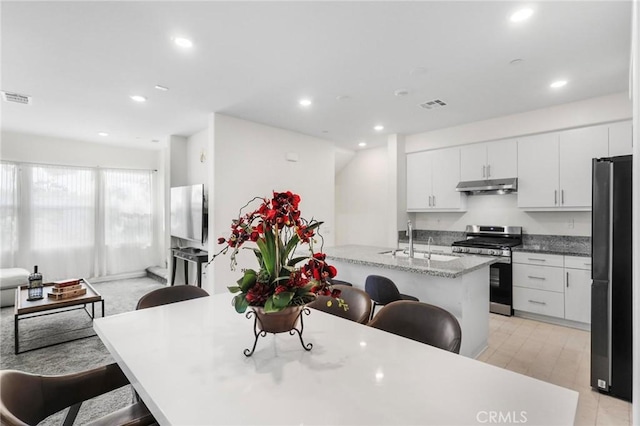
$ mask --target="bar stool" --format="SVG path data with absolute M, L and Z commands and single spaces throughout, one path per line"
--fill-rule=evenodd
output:
M 376 306 L 382 306 L 398 300 L 402 300 L 419 301 L 419 299 L 413 296 L 401 294 L 393 281 L 386 277 L 375 275 L 370 275 L 366 278 L 365 285 L 365 290 L 369 295 L 373 302 L 373 305 L 371 313 L 371 318 L 375 317 L 374 316 Z

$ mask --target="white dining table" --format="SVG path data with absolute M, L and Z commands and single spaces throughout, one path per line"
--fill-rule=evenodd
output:
M 160 425 L 461 425 L 484 424 L 573 425 L 578 399 L 577 392 L 538 380 L 312 309 L 310 315 L 304 315 L 303 341 L 314 345 L 310 351 L 303 349 L 298 336 L 283 333 L 259 338 L 255 352 L 250 358 L 242 354 L 245 348 L 250 349 L 254 341 L 253 320 L 235 312 L 228 293 L 100 318 L 94 321 L 95 330 Z

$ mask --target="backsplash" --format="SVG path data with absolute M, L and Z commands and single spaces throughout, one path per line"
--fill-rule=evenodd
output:
M 523 241 L 522 250 L 538 250 L 542 252 L 559 253 L 591 254 L 591 237 L 579 236 L 545 235 L 535 235 L 523 234 Z
M 422 243 L 426 244 L 430 235 L 433 239 L 432 245 L 446 246 L 450 246 L 453 242 L 461 240 L 465 238 L 465 233 L 457 231 L 427 230 L 414 230 L 414 243 Z M 406 235 L 405 231 L 398 231 L 398 238 L 399 242 L 408 242 L 408 238 Z
M 532 250 L 553 253 L 561 253 L 590 254 L 591 250 L 591 238 L 582 236 L 545 235 L 534 234 L 523 234 L 523 245 L 518 249 L 525 250 Z M 457 231 L 427 230 L 414 230 L 414 243 L 426 243 L 430 235 L 433 239 L 433 245 L 450 246 L 453 242 L 465 239 L 465 233 Z M 405 243 L 409 241 L 404 231 L 398 231 L 398 241 Z

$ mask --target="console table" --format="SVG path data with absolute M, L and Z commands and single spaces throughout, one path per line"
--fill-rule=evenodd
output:
M 171 285 L 173 286 L 175 282 L 177 259 L 183 260 L 184 264 L 184 272 L 185 284 L 189 285 L 188 274 L 188 262 L 196 263 L 197 267 L 197 286 L 201 288 L 202 280 L 202 264 L 208 262 L 208 252 L 197 248 L 172 248 L 172 256 L 173 254 Z

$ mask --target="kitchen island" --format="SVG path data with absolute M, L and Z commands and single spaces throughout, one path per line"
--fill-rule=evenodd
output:
M 468 357 L 475 358 L 486 349 L 489 331 L 489 289 L 490 265 L 495 262 L 496 258 L 476 256 L 449 256 L 433 255 L 431 260 L 424 258 L 422 254 L 412 258 L 391 255 L 394 249 L 379 247 L 348 245 L 323 249 L 328 259 L 338 270 L 337 278 L 351 283 L 355 286 L 363 289 L 367 275 L 379 275 L 387 277 L 395 282 L 401 293 L 417 297 L 420 301 L 441 307 L 454 315 L 459 321 L 462 331 L 462 341 L 460 354 Z

